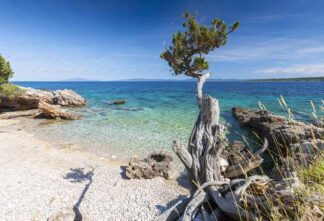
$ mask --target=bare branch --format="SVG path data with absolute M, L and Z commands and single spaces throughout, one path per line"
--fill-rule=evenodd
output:
M 198 195 L 193 196 L 188 205 L 183 215 L 182 221 L 190 221 L 194 219 L 199 210 L 200 205 L 206 200 L 206 192 L 202 191 L 197 194 Z
M 190 199 L 191 198 L 186 198 L 184 199 L 179 201 L 174 205 L 153 220 L 160 221 L 172 221 L 176 220 L 181 217 L 185 210 L 188 203 L 189 203 Z
M 187 149 L 186 150 L 180 140 L 175 140 L 174 142 L 173 149 L 179 158 L 186 168 L 187 170 L 191 169 L 192 165 L 192 158 L 190 154 Z

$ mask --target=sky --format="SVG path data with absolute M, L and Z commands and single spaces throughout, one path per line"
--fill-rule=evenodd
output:
M 217 17 L 224 20 L 228 25 L 240 21 L 240 27 L 228 37 L 227 45 L 220 48 L 208 54 L 210 69 L 213 78 L 222 79 L 258 79 L 268 78 L 324 76 L 324 0 L 198 0 L 189 1 L 179 0 L 151 0 L 147 1 L 121 0 L 110 1 L 104 0 L 0 0 L 0 53 L 10 62 L 15 74 L 12 80 L 17 81 L 53 81 L 77 78 L 95 79 L 105 81 L 141 78 L 150 79 L 185 79 L 187 76 L 173 76 L 166 62 L 159 57 L 164 47 L 171 44 L 172 33 L 182 30 L 182 24 L 184 20 L 181 15 L 187 10 L 191 12 L 195 11 L 199 12 L 198 19 L 202 24 L 209 24 L 212 19 Z

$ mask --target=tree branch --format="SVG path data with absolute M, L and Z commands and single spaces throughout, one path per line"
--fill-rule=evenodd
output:
M 231 178 L 239 176 L 246 173 L 247 172 L 258 167 L 263 163 L 263 159 L 260 155 L 268 148 L 268 142 L 266 138 L 265 138 L 264 142 L 263 147 L 253 154 L 251 158 L 243 160 L 242 160 L 234 165 L 232 165 L 226 168 L 225 175 L 227 178 Z
M 196 215 L 199 211 L 199 208 L 202 203 L 206 200 L 206 192 L 202 191 L 192 197 L 183 215 L 182 221 L 190 221 L 194 219 Z
M 192 166 L 192 158 L 190 154 L 186 148 L 185 150 L 185 148 L 181 142 L 182 141 L 176 140 L 175 139 L 173 149 L 179 158 L 186 168 L 188 170 L 190 170 Z
M 174 205 L 166 211 L 164 212 L 153 220 L 160 221 L 172 221 L 176 220 L 181 217 L 185 210 L 191 198 L 186 198 L 184 199 L 179 201 Z

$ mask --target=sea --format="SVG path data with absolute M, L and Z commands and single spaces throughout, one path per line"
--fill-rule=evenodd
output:
M 197 82 L 191 81 L 116 81 L 112 82 L 13 82 L 22 86 L 48 90 L 71 89 L 87 99 L 87 105 L 83 107 L 68 108 L 83 115 L 80 120 L 68 121 L 61 121 L 50 124 L 42 124 L 39 136 L 57 142 L 77 144 L 80 148 L 92 151 L 101 156 L 116 158 L 125 162 L 132 156 L 145 157 L 155 149 L 167 149 L 172 152 L 173 140 L 180 140 L 186 145 L 198 114 L 195 94 Z M 282 96 L 296 119 L 308 123 L 313 123 L 315 119 L 312 115 L 313 109 L 310 103 L 312 101 L 316 109 L 316 114 L 323 117 L 320 107 L 324 98 L 324 82 L 279 82 L 207 81 L 204 86 L 203 92 L 219 100 L 220 108 L 220 122 L 226 126 L 227 130 L 226 134 L 229 141 L 242 140 L 253 149 L 257 149 L 260 142 L 248 129 L 241 127 L 232 114 L 232 107 L 238 106 L 250 108 L 260 109 L 260 104 L 273 113 L 287 116 L 287 111 L 282 108 L 278 101 Z M 114 105 L 112 101 L 125 99 L 129 102 L 124 104 Z

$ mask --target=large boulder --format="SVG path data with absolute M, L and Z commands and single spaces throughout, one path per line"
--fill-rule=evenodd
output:
M 86 104 L 86 100 L 78 94 L 70 90 L 64 89 L 66 90 L 57 90 L 53 92 L 54 94 L 54 103 L 63 106 L 85 106 Z
M 155 177 L 159 176 L 163 177 L 167 179 L 171 179 L 175 178 L 176 174 L 176 172 L 171 163 L 173 159 L 169 151 L 165 150 L 155 150 L 149 155 L 147 159 L 139 159 L 136 157 L 132 157 L 129 162 L 129 166 L 126 169 L 126 176 L 130 179 L 138 179 L 142 178 L 147 179 L 151 179 Z
M 56 119 L 73 120 L 79 119 L 81 116 L 81 115 L 67 111 L 68 110 L 63 110 L 60 106 L 56 105 L 51 105 L 47 103 L 43 102 L 40 102 L 38 106 L 38 108 L 43 116 L 47 117 L 48 118 Z
M 34 89 L 32 88 L 21 88 L 25 91 L 22 95 L 15 97 L 0 96 L 0 108 L 13 111 L 22 110 L 37 109 L 40 102 L 44 102 L 50 104 L 57 104 L 63 106 L 82 106 L 86 105 L 86 100 L 76 93 L 70 90 L 58 90 L 53 92 L 51 91 Z
M 25 92 L 21 97 L 25 98 L 26 99 L 35 99 L 39 101 L 40 102 L 45 102 L 49 104 L 54 104 L 54 96 L 52 92 L 50 91 L 45 90 L 41 89 L 27 88 L 22 88 L 26 91 Z
M 300 142 L 300 140 L 306 140 L 315 137 L 313 138 L 319 139 L 323 138 L 324 132 L 324 128 L 317 127 L 311 124 L 306 124 L 301 122 L 293 121 L 288 121 L 285 117 L 272 114 L 268 111 L 259 110 L 260 111 L 238 107 L 233 107 L 233 114 L 240 124 L 249 128 L 262 138 L 262 139 L 267 138 L 269 142 L 269 147 L 273 150 L 278 151 L 282 150 L 286 150 L 291 144 Z
M 136 156 L 135 156 L 131 158 L 129 162 L 129 166 L 126 169 L 126 176 L 130 179 L 138 179 L 142 178 L 147 179 L 151 179 L 157 176 L 156 175 L 155 173 L 154 173 L 152 168 L 145 160 L 137 158 Z

